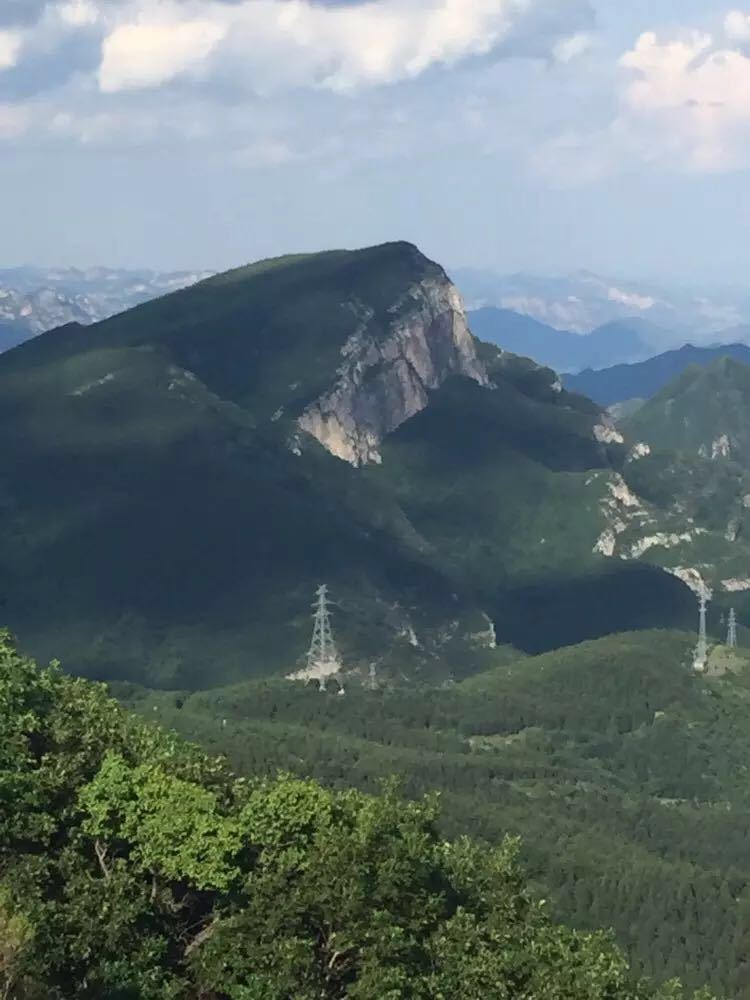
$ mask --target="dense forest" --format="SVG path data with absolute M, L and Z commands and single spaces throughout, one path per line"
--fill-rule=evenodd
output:
M 118 684 L 112 688 L 126 705 L 218 753 L 226 754 L 233 768 L 251 777 L 283 771 L 316 779 L 332 789 L 358 788 L 371 793 L 390 775 L 402 775 L 404 792 L 412 799 L 436 789 L 441 791 L 440 829 L 449 837 L 467 834 L 498 844 L 508 834 L 522 837 L 521 857 L 536 894 L 547 899 L 554 917 L 583 929 L 612 927 L 637 973 L 657 977 L 680 976 L 695 988 L 707 982 L 716 991 L 736 998 L 750 998 L 750 863 L 750 799 L 746 767 L 750 756 L 750 672 L 745 655 L 715 648 L 709 677 L 696 675 L 691 669 L 691 636 L 679 632 L 626 633 L 501 666 L 460 683 L 427 689 L 347 687 L 345 695 L 281 681 L 252 682 L 209 692 L 163 693 Z
M 578 932 L 552 922 L 523 879 L 512 838 L 489 844 L 442 836 L 435 797 L 415 802 L 404 799 L 390 782 L 375 797 L 356 791 L 333 791 L 289 775 L 250 780 L 234 776 L 225 762 L 119 707 L 100 685 L 64 676 L 55 666 L 42 670 L 16 652 L 7 634 L 0 638 L 0 981 L 3 1000 L 62 998 L 285 1000 L 351 997 L 360 1000 L 520 998 L 531 1000 L 674 1000 L 685 995 L 677 982 L 658 987 L 636 980 L 607 934 Z

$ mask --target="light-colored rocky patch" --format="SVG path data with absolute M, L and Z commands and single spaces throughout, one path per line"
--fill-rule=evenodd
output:
M 315 680 L 324 685 L 326 681 L 339 676 L 342 668 L 340 662 L 336 660 L 332 660 L 313 666 L 308 666 L 287 675 L 285 679 L 308 682 Z
M 698 595 L 704 592 L 711 597 L 712 592 L 703 576 L 699 570 L 693 567 L 675 566 L 677 567 L 665 567 L 666 571 L 678 578 L 683 582 Z
M 725 458 L 730 456 L 731 448 L 727 434 L 722 434 L 721 436 L 712 442 L 712 449 L 711 458 L 715 460 L 719 458 Z
M 415 648 L 420 648 L 420 643 L 414 628 L 410 622 L 401 628 L 397 635 L 397 638 L 402 639 L 406 639 L 409 644 L 410 645 Z
M 481 648 L 497 649 L 497 637 L 494 623 L 486 613 L 481 614 L 487 625 L 487 629 L 482 631 L 471 634 L 468 638 L 477 646 Z
M 724 591 L 729 592 L 741 592 L 750 590 L 750 578 L 730 578 L 721 581 L 721 586 Z
M 116 378 L 115 374 L 110 372 L 100 378 L 91 381 L 79 387 L 71 392 L 71 396 L 82 396 L 94 389 L 112 382 Z
M 594 426 L 593 431 L 594 437 L 599 443 L 606 444 L 624 444 L 624 438 L 616 428 L 611 424 L 600 423 Z
M 605 520 L 606 526 L 594 546 L 593 552 L 610 558 L 616 555 L 618 537 L 623 534 L 634 521 L 642 523 L 649 517 L 641 501 L 630 489 L 621 475 L 616 473 L 611 475 L 607 484 L 607 492 L 601 500 L 601 507 Z
M 627 457 L 627 461 L 631 462 L 639 460 L 650 455 L 651 453 L 651 449 L 650 445 L 644 442 L 638 442 L 632 448 Z
M 469 330 L 458 290 L 445 278 L 424 280 L 411 288 L 390 311 L 397 314 L 386 337 L 377 337 L 369 331 L 373 313 L 357 303 L 351 305 L 359 314 L 359 325 L 342 349 L 343 361 L 333 388 L 309 406 L 298 420 L 300 428 L 313 436 L 331 453 L 355 466 L 381 461 L 379 446 L 385 436 L 428 405 L 428 391 L 436 389 L 451 375 L 461 374 L 488 388 L 489 380 L 484 366 L 477 356 L 473 338 Z
M 617 542 L 617 536 L 614 529 L 608 528 L 602 532 L 593 549 L 594 553 L 603 555 L 610 558 L 614 556 Z
M 682 544 L 691 542 L 696 535 L 701 533 L 703 529 L 696 529 L 680 533 L 674 533 L 660 532 L 637 540 L 629 549 L 626 558 L 637 559 L 643 556 L 646 552 L 655 547 L 666 548 L 674 548 Z
M 615 501 L 627 508 L 642 508 L 642 503 L 639 497 L 631 491 L 624 479 L 619 474 L 615 474 L 610 482 L 609 486 L 610 494 Z

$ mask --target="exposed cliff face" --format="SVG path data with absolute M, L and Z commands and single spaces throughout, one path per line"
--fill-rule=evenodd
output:
M 477 356 L 473 339 L 469 331 L 458 291 L 447 278 L 438 279 L 428 278 L 414 285 L 402 300 L 392 306 L 393 321 L 386 333 L 372 330 L 372 312 L 355 305 L 361 315 L 361 323 L 342 350 L 343 361 L 333 388 L 309 406 L 298 420 L 300 428 L 315 437 L 329 452 L 354 465 L 381 461 L 379 446 L 385 436 L 428 405 L 428 391 L 436 389 L 451 375 L 464 375 L 485 386 L 489 384 L 485 367 Z

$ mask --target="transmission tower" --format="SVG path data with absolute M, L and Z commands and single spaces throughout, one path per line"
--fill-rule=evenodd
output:
M 327 679 L 340 673 L 341 665 L 331 626 L 330 603 L 328 597 L 328 589 L 326 585 L 321 585 L 316 592 L 317 599 L 313 605 L 314 613 L 313 617 L 314 625 L 312 640 L 307 656 L 307 676 L 319 679 L 320 691 L 325 691 Z
M 735 609 L 731 608 L 729 613 L 727 639 L 727 646 L 730 648 L 737 648 L 737 623 Z
M 709 598 L 709 593 L 705 585 L 702 585 L 699 595 L 699 632 L 698 641 L 694 656 L 694 666 L 696 670 L 701 672 L 705 670 L 708 653 L 706 625 L 707 610 L 707 606 Z

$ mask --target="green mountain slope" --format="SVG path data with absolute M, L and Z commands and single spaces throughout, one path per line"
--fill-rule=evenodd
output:
M 750 463 L 750 365 L 729 357 L 722 357 L 705 367 L 692 365 L 627 420 L 625 426 L 633 436 L 646 439 L 657 449 L 710 458 L 730 457 L 746 466 Z
M 660 988 L 638 981 L 606 934 L 584 934 L 553 924 L 520 875 L 514 843 L 476 844 L 465 838 L 447 841 L 439 829 L 436 801 L 406 802 L 390 787 L 376 798 L 351 791 L 333 792 L 289 776 L 253 781 L 235 777 L 224 763 L 119 709 L 100 686 L 41 669 L 16 654 L 4 633 L 0 638 L 0 988 L 9 1000 L 109 998 L 121 1000 L 231 1000 L 374 1000 L 411 996 L 430 1000 L 520 996 L 532 1000 L 686 1000 L 679 986 Z
M 4 617 L 31 651 L 44 658 L 59 655 L 71 670 L 99 677 L 140 679 L 151 686 L 201 687 L 299 667 L 309 639 L 309 605 L 315 585 L 325 580 L 338 603 L 337 626 L 348 666 L 366 671 L 371 660 L 404 677 L 464 675 L 490 661 L 494 642 L 536 651 L 619 628 L 685 623 L 690 601 L 682 584 L 648 568 L 619 567 L 591 553 L 605 521 L 601 503 L 624 455 L 595 406 L 562 392 L 553 373 L 491 348 L 478 348 L 467 330 L 457 294 L 440 268 L 406 243 L 368 249 L 283 258 L 232 271 L 89 328 L 70 326 L 42 336 L 0 357 L 0 446 L 6 459 L 0 479 L 0 588 Z
M 741 611 L 741 621 L 748 623 L 750 539 L 747 532 L 750 489 L 750 367 L 726 357 L 706 367 L 692 366 L 634 413 L 618 424 L 632 446 L 622 472 L 630 492 L 626 505 L 610 509 L 610 526 L 603 539 L 608 552 L 619 559 L 648 561 L 668 569 L 698 589 L 703 582 L 714 592 L 713 625 L 719 629 L 730 605 Z
M 636 969 L 658 977 L 680 974 L 695 986 L 705 981 L 732 998 L 750 998 L 746 929 L 750 910 L 748 761 L 750 757 L 750 656 L 713 648 L 708 676 L 692 671 L 693 635 L 659 631 L 622 634 L 506 664 L 453 686 L 411 691 L 384 685 L 374 692 L 350 686 L 345 697 L 274 681 L 254 682 L 211 692 L 158 694 L 128 687 L 116 690 L 126 704 L 216 751 L 227 753 L 233 766 L 247 774 L 273 774 L 277 768 L 315 777 L 334 788 L 376 789 L 380 778 L 401 773 L 409 795 L 440 789 L 445 834 L 469 833 L 496 842 L 508 833 L 522 835 L 524 863 L 557 916 L 580 927 L 613 926 Z

